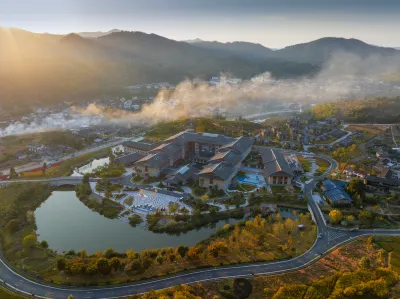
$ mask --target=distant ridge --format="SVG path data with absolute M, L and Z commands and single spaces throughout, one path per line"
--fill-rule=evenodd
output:
M 96 38 L 107 35 L 113 33 L 117 32 L 121 32 L 121 30 L 117 29 L 112 29 L 112 30 L 105 32 L 100 31 L 94 32 L 85 32 L 75 33 L 84 38 Z
M 305 63 L 320 64 L 330 59 L 333 53 L 340 52 L 344 52 L 354 54 L 363 57 L 374 55 L 399 55 L 398 49 L 385 47 L 381 47 L 368 44 L 360 40 L 351 38 L 350 39 L 333 37 L 326 37 L 309 42 L 298 44 L 286 47 L 282 49 L 270 49 L 260 44 L 245 42 L 233 42 L 223 43 L 215 41 L 211 42 L 203 41 L 196 42 L 195 40 L 191 44 L 198 47 L 213 50 L 226 52 L 247 58 L 256 59 L 276 59 L 301 63 Z

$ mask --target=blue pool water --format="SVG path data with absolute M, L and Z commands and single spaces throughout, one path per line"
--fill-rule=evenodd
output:
M 259 175 L 251 174 L 246 174 L 245 176 L 237 177 L 237 181 L 240 183 L 245 184 L 254 185 L 256 186 L 265 185 L 265 181 L 263 177 Z

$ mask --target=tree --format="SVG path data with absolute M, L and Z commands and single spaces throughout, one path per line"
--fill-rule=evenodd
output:
M 176 259 L 176 255 L 172 253 L 168 256 L 168 258 L 170 262 L 174 262 Z
M 19 219 L 10 219 L 5 226 L 5 229 L 12 233 L 13 233 L 19 230 L 21 223 Z
M 14 167 L 13 166 L 10 168 L 9 177 L 10 179 L 14 179 L 19 177 L 19 176 Z
M 26 248 L 30 248 L 36 245 L 37 243 L 37 238 L 36 234 L 32 234 L 25 236 L 23 240 L 23 246 Z
M 177 249 L 177 251 L 181 257 L 182 258 L 184 258 L 189 249 L 187 246 L 179 245 Z
M 358 218 L 360 222 L 360 223 L 365 224 L 367 224 L 373 220 L 373 216 L 371 212 L 363 210 L 359 212 Z
M 66 298 L 69 299 L 74 299 L 73 295 L 70 295 Z
M 107 199 L 110 199 L 112 196 L 112 192 L 111 191 L 107 189 L 104 194 Z
M 226 243 L 222 241 L 215 241 L 217 242 L 213 242 L 210 246 L 209 244 L 208 249 L 207 247 L 209 254 L 210 252 L 212 256 L 217 257 L 223 253 L 227 253 L 228 251 L 228 247 Z
M 161 256 L 157 256 L 156 260 L 158 264 L 162 264 L 164 262 L 164 258 Z
M 65 259 L 58 259 L 57 262 L 57 266 L 58 270 L 62 271 L 63 270 L 65 269 L 66 263 Z
M 108 259 L 109 259 L 115 256 L 116 253 L 115 253 L 114 249 L 110 248 L 107 248 L 104 253 L 104 256 Z
M 46 162 L 44 162 L 42 168 L 43 176 L 47 175 L 46 174 L 47 166 Z
M 87 268 L 86 270 L 86 274 L 91 275 L 95 275 L 98 271 L 97 265 L 95 264 L 90 264 Z
M 352 225 L 353 224 L 355 219 L 354 220 L 354 216 L 350 215 L 346 217 L 346 220 L 348 224 Z
M 370 260 L 366 257 L 365 256 L 361 258 L 360 263 L 360 267 L 364 269 L 366 269 L 370 268 Z
M 168 209 L 170 214 L 174 214 L 178 211 L 179 207 L 179 203 L 175 202 L 170 202 L 168 205 Z
M 134 259 L 136 260 L 132 260 L 129 264 L 127 264 L 125 268 L 125 272 L 129 273 L 132 272 L 137 272 L 141 270 L 142 268 L 142 264 L 139 259 Z
M 69 269 L 72 274 L 77 274 L 81 273 L 85 270 L 85 266 L 84 266 L 83 262 L 73 262 L 70 267 Z
M 210 215 L 214 216 L 215 214 L 216 216 L 216 209 L 213 205 L 210 209 Z
M 84 174 L 83 179 L 83 184 L 88 184 L 89 183 L 90 175 L 88 174 Z
M 83 259 L 81 260 L 85 260 L 87 256 L 87 254 L 86 250 L 81 250 L 80 252 L 79 250 L 79 256 Z
M 126 251 L 126 255 L 127 255 L 129 261 L 131 261 L 135 259 L 136 258 L 136 254 L 133 249 L 130 249 Z
M 40 245 L 42 246 L 40 247 L 47 249 L 49 246 L 47 241 L 43 240 L 44 241 L 41 241 Z
M 116 271 L 120 268 L 122 263 L 121 264 L 121 260 L 117 257 L 113 257 L 110 261 L 110 266 Z
M 329 214 L 329 216 L 331 223 L 336 224 L 340 223 L 343 217 L 341 212 L 340 211 L 335 209 L 336 210 L 332 210 Z
M 99 258 L 96 262 L 97 267 L 100 273 L 103 274 L 109 274 L 111 270 L 111 268 L 107 259 L 105 258 Z
M 198 246 L 194 246 L 190 248 L 187 253 L 187 257 L 191 260 L 196 260 L 200 258 L 200 255 L 201 251 L 199 247 Z

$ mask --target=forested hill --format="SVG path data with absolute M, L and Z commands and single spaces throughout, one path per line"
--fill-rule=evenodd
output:
M 396 50 L 372 46 L 355 40 L 337 39 L 328 38 L 275 51 L 258 44 L 238 42 L 224 44 L 218 42 L 196 46 L 196 42 L 190 43 L 177 41 L 153 34 L 115 30 L 108 32 L 86 33 L 63 35 L 38 34 L 17 29 L 0 28 L 0 94 L 1 104 L 14 106 L 16 102 L 20 103 L 54 103 L 67 100 L 74 101 L 96 97 L 111 93 L 128 85 L 165 81 L 177 83 L 186 78 L 200 78 L 205 79 L 225 73 L 245 79 L 267 71 L 277 78 L 311 76 L 319 71 L 322 62 L 339 48 L 363 55 L 375 54 L 388 55 L 399 53 Z M 313 60 L 305 59 L 306 56 L 317 59 Z
M 400 97 L 394 97 L 390 98 L 384 97 L 379 98 L 375 98 L 352 100 L 344 100 L 333 102 L 320 104 L 313 107 L 311 109 L 312 114 L 315 119 L 323 119 L 327 117 L 337 117 L 349 123 L 379 123 L 383 124 L 390 123 L 400 123 Z
M 186 78 L 198 77 L 208 79 L 221 73 L 228 73 L 241 78 L 250 78 L 254 75 L 268 71 L 277 76 L 289 76 L 308 75 L 316 70 L 311 64 L 301 64 L 286 62 L 253 61 L 233 54 L 198 48 L 185 42 L 179 42 L 156 35 L 137 32 L 114 31 L 96 38 L 84 38 L 76 33 L 65 36 L 33 33 L 17 29 L 0 28 L 0 97 L 2 104 L 20 102 L 38 103 L 64 101 L 97 96 L 125 86 L 143 83 L 166 82 L 177 83 Z
M 305 43 L 288 46 L 282 49 L 276 50 L 272 50 L 261 45 L 253 43 L 237 42 L 230 43 L 210 42 L 199 40 L 192 41 L 191 44 L 205 49 L 210 49 L 218 51 L 223 51 L 227 53 L 233 53 L 243 57 L 255 59 L 259 58 L 302 63 L 322 64 L 332 58 L 335 53 L 342 53 L 353 54 L 359 57 L 382 56 L 398 56 L 400 52 L 396 49 L 376 46 L 368 44 L 360 40 L 354 39 L 339 38 L 333 37 L 326 37 Z

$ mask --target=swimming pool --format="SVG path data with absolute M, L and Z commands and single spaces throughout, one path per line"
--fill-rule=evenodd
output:
M 237 181 L 242 184 L 247 184 L 257 186 L 262 186 L 266 185 L 266 183 L 264 177 L 260 175 L 252 174 L 247 174 L 246 172 L 245 176 L 243 176 L 237 177 Z

